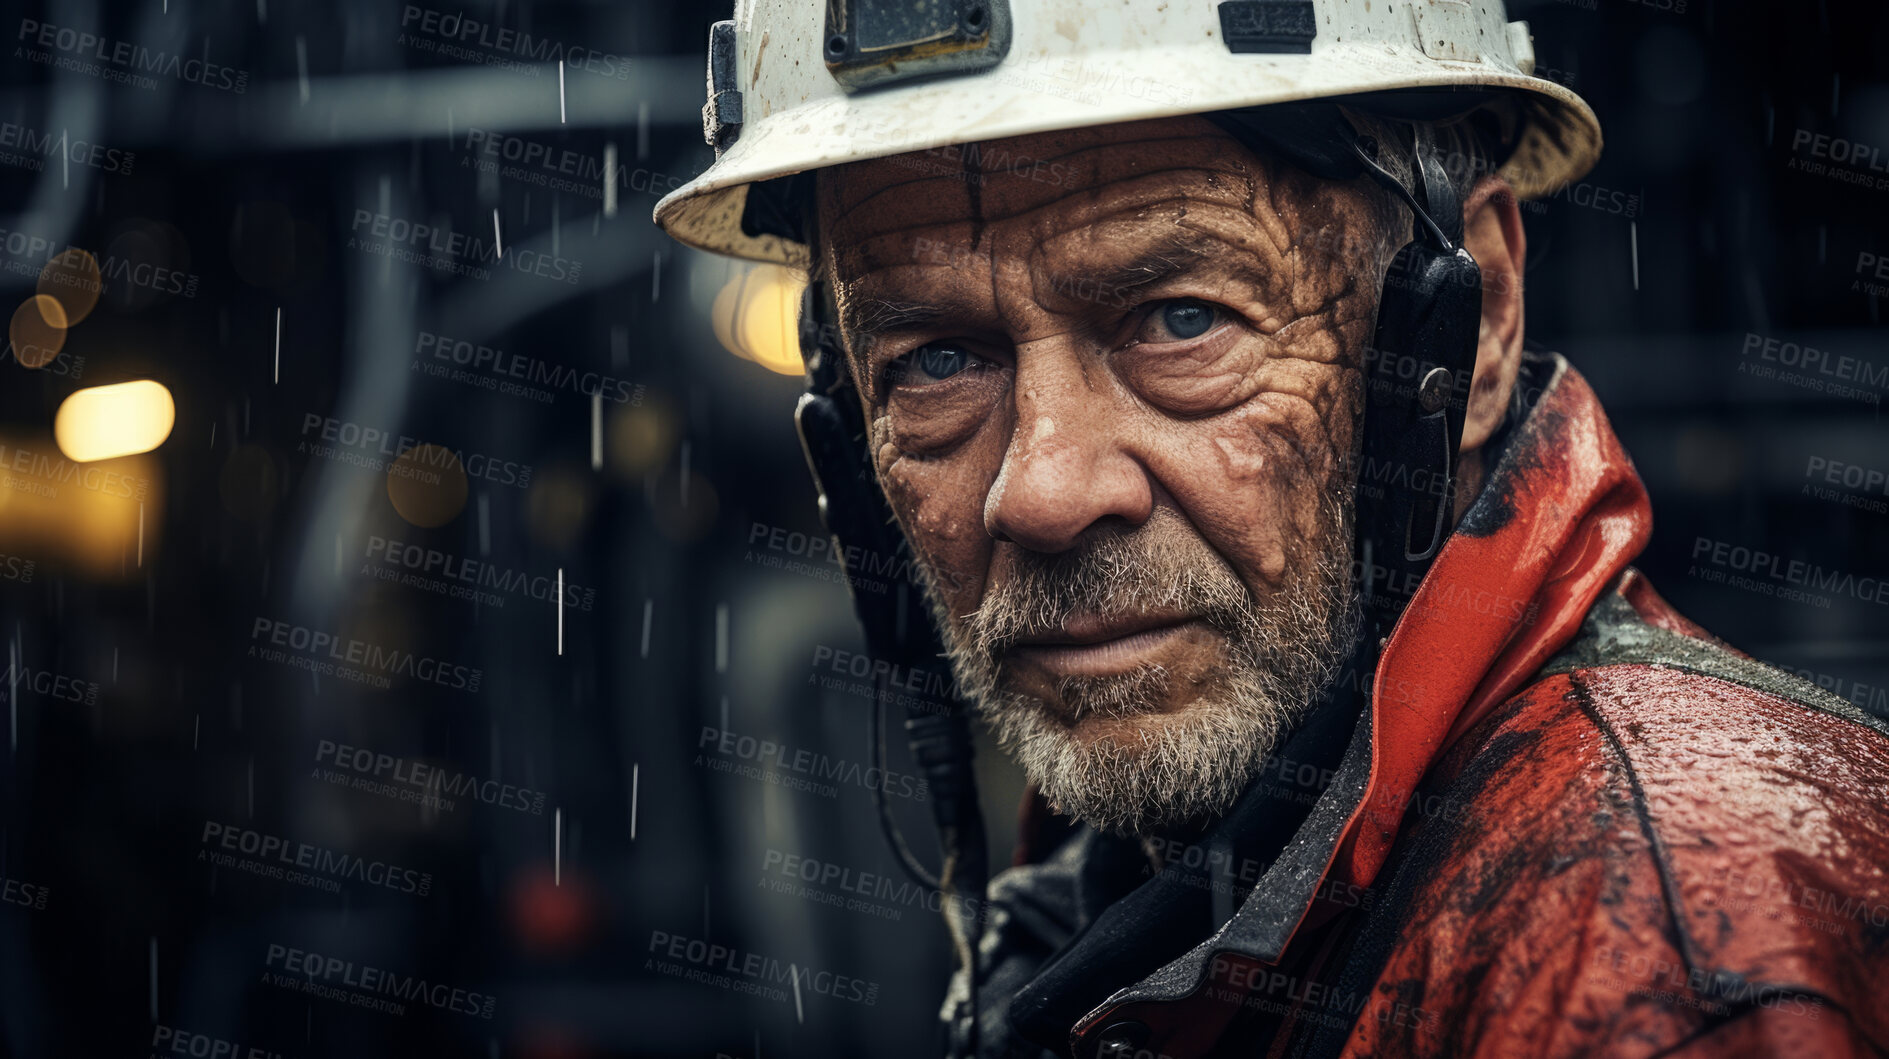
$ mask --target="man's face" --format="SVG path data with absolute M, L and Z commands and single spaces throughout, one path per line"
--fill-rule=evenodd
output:
M 876 474 L 914 550 L 959 680 L 1053 806 L 1106 830 L 1146 832 L 1222 813 L 1338 665 L 1352 630 L 1350 465 L 1361 408 L 1359 359 L 1373 326 L 1381 269 L 1378 201 L 1358 186 L 1327 183 L 1260 159 L 1200 117 L 1031 135 L 984 146 L 959 158 L 936 153 L 852 164 L 821 174 L 820 219 Z

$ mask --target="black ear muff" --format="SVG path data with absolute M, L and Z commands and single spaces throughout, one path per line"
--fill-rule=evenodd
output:
M 1357 480 L 1358 578 L 1369 624 L 1379 638 L 1388 635 L 1448 536 L 1455 489 L 1455 472 L 1477 350 L 1481 309 L 1481 270 L 1461 244 L 1461 205 L 1420 125 L 1414 155 L 1418 187 L 1413 194 L 1377 164 L 1375 142 L 1361 136 L 1352 145 L 1366 172 L 1404 198 L 1416 218 L 1417 238 L 1397 252 L 1386 272 L 1373 340 L 1363 357 L 1366 411 Z

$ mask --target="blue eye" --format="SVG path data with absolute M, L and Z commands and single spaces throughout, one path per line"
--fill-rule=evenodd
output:
M 887 366 L 887 381 L 893 385 L 922 385 L 943 380 L 972 367 L 977 357 L 961 347 L 946 343 L 929 343 L 911 351 Z
M 1167 304 L 1161 311 L 1162 320 L 1168 332 L 1178 339 L 1190 339 L 1203 334 L 1213 326 L 1217 314 L 1213 307 L 1196 301 L 1177 301 Z
M 946 378 L 959 372 L 969 365 L 970 355 L 966 351 L 948 346 L 927 344 L 916 351 L 917 367 L 926 374 L 936 379 Z

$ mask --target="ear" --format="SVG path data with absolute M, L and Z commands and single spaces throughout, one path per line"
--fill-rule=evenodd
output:
M 1460 450 L 1466 453 L 1478 449 L 1502 422 L 1517 375 L 1524 336 L 1523 272 L 1526 255 L 1525 236 L 1514 191 L 1502 177 L 1485 175 L 1476 182 L 1464 207 L 1464 245 L 1480 267 L 1482 284 L 1482 310 L 1477 354 Z

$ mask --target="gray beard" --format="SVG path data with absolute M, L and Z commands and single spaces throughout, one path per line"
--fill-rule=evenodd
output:
M 1263 600 L 1256 597 L 1220 555 L 1174 514 L 1161 512 L 1134 530 L 1096 535 L 1063 554 L 1020 552 L 1006 581 L 988 587 L 979 610 L 959 618 L 948 614 L 927 565 L 916 563 L 960 689 L 1053 809 L 1109 833 L 1143 835 L 1206 822 L 1225 813 L 1338 672 L 1361 620 L 1357 593 L 1351 581 L 1351 497 L 1325 495 L 1311 546 L 1288 558 L 1286 580 Z M 1117 676 L 1066 679 L 1058 687 L 1066 711 L 1005 686 L 1003 655 L 1023 637 L 1057 629 L 1075 612 L 1108 616 L 1146 612 L 1157 607 L 1199 615 L 1224 637 L 1229 655 L 1184 707 L 1172 713 L 1158 712 L 1172 675 L 1156 664 Z M 1107 737 L 1076 740 L 1069 717 L 1138 718 L 1132 743 Z

